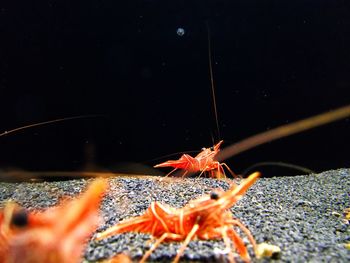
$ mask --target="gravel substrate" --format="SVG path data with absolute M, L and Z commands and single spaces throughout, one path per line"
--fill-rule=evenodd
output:
M 350 242 L 350 230 L 349 225 L 344 216 L 344 209 L 350 207 L 349 193 L 350 189 L 350 169 L 340 169 L 319 174 L 288 177 L 262 178 L 254 185 L 232 210 L 235 216 L 239 219 L 250 229 L 258 243 L 265 242 L 279 246 L 282 251 L 280 259 L 272 261 L 279 262 L 350 262 L 350 251 L 345 248 L 344 244 Z M 101 207 L 104 223 L 98 228 L 97 233 L 124 219 L 142 214 L 148 207 L 152 201 L 159 201 L 175 207 L 181 207 L 190 200 L 210 191 L 214 188 L 228 189 L 228 182 L 211 179 L 179 179 L 159 181 L 159 177 L 131 178 L 110 178 L 110 190 L 106 196 Z M 30 210 L 41 209 L 57 204 L 60 197 L 64 195 L 73 196 L 82 191 L 90 180 L 80 180 L 38 183 L 0 183 L 0 207 L 5 200 L 12 199 Z M 98 242 L 90 241 L 85 252 L 85 262 L 93 262 L 110 257 L 121 252 L 127 252 L 134 260 L 139 259 L 150 246 L 148 242 L 150 236 L 142 234 L 129 233 L 115 236 Z M 222 241 L 191 241 L 182 258 L 187 261 L 223 261 L 227 256 L 224 251 L 225 246 Z M 168 261 L 174 258 L 181 243 L 172 242 L 162 244 L 150 257 L 150 261 Z M 258 260 L 253 258 L 253 262 L 264 262 L 272 259 Z M 253 255 L 250 244 L 249 251 Z

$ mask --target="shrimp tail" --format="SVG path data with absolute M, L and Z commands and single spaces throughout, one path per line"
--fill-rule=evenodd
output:
M 178 160 L 169 160 L 163 163 L 158 164 L 154 166 L 155 168 L 164 167 L 171 167 L 179 169 L 190 170 L 195 170 L 195 164 L 196 162 L 194 158 L 187 154 L 183 154 Z
M 112 227 L 111 227 L 104 231 L 96 234 L 96 240 L 100 240 L 114 235 L 116 234 L 120 234 L 128 232 L 147 232 L 147 229 L 150 224 L 152 219 L 146 214 L 144 214 L 144 215 L 133 218 L 127 219 Z

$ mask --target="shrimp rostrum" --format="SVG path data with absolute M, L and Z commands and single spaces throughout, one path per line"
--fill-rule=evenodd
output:
M 257 245 L 250 231 L 239 220 L 235 218 L 229 209 L 235 204 L 256 181 L 261 174 L 257 172 L 252 174 L 239 185 L 234 184 L 228 191 L 216 190 L 210 194 L 191 201 L 181 209 L 171 207 L 163 205 L 157 202 L 153 202 L 143 215 L 124 220 L 103 232 L 97 234 L 96 239 L 100 240 L 116 234 L 131 232 L 147 233 L 152 235 L 156 240 L 153 245 L 144 255 L 140 262 L 144 262 L 159 245 L 163 242 L 177 241 L 178 242 L 183 241 L 182 245 L 178 251 L 176 256 L 173 262 L 178 262 L 190 241 L 195 239 L 206 240 L 210 240 L 223 239 L 226 247 L 229 252 L 229 261 L 234 263 L 234 257 L 233 248 L 245 262 L 249 262 L 250 258 L 248 251 L 242 239 L 234 229 L 239 227 L 248 238 L 256 254 L 257 252 Z M 234 245 L 232 250 L 231 243 Z

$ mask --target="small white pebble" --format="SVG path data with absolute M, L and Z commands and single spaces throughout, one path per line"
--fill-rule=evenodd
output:
M 262 243 L 257 245 L 257 248 L 255 252 L 258 259 L 265 257 L 271 257 L 277 255 L 281 253 L 281 249 L 279 247 L 275 245 L 271 245 L 267 243 Z

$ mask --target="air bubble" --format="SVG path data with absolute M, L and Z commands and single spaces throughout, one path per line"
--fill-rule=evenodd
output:
M 177 35 L 179 36 L 183 36 L 185 34 L 185 30 L 182 28 L 178 28 L 177 31 Z

